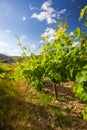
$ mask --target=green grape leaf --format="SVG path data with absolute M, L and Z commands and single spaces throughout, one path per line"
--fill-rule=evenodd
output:
M 49 41 L 48 40 L 48 37 L 44 37 L 43 40 L 45 42 Z
M 18 42 L 18 46 L 21 46 L 21 42 Z
M 75 37 L 75 39 L 78 39 L 80 35 L 80 29 L 81 28 L 77 27 L 74 33 Z
M 85 13 L 87 10 L 87 4 L 85 7 L 81 9 L 79 20 L 80 21 L 83 17 Z
M 83 8 L 80 13 L 79 21 L 83 18 L 85 11 L 85 9 Z
M 25 46 L 22 47 L 24 48 L 22 49 L 27 50 L 27 47 Z
M 26 53 L 24 52 L 20 55 L 23 57 L 27 56 L 26 55 Z

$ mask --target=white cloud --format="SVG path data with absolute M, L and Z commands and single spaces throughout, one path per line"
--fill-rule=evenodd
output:
M 40 40 L 39 43 L 41 43 L 41 44 L 45 42 L 42 40 Z
M 36 44 L 32 43 L 34 44 L 30 44 L 30 48 L 31 52 L 38 54 L 39 48 Z
M 48 2 L 44 2 L 41 7 L 42 10 L 44 10 L 48 11 L 49 8 L 53 10 L 55 10 L 49 6 L 53 5 L 52 4 L 49 0 Z
M 22 52 L 20 49 L 14 49 L 10 52 L 11 54 L 11 56 L 20 56 Z
M 66 9 L 61 9 L 61 10 L 57 12 L 57 17 L 60 17 L 60 15 L 65 13 L 66 11 Z
M 32 18 L 35 18 L 39 20 L 40 21 L 46 20 L 48 24 L 55 23 L 56 23 L 56 20 L 51 17 L 54 15 L 52 15 L 47 12 L 42 12 L 39 14 L 34 13 L 32 16 Z
M 55 30 L 52 28 L 50 28 L 46 27 L 48 28 L 44 31 L 44 34 L 43 32 L 41 36 L 44 37 L 49 37 L 54 35 L 55 34 Z
M 11 32 L 10 31 L 9 29 L 1 29 L 0 27 L 0 53 L 12 56 L 16 56 L 21 55 L 22 51 L 20 47 L 17 45 L 18 41 L 19 40 L 15 37 L 14 33 L 15 35 L 15 33 L 11 31 Z M 34 44 L 37 43 L 32 40 L 27 38 L 29 37 L 25 34 L 23 34 L 19 36 L 21 41 L 22 45 L 27 47 L 30 48 L 31 51 L 36 52 L 38 48 L 38 45 Z M 27 53 L 28 55 L 30 54 L 28 53 Z M 8 32 L 9 32 L 10 32 L 9 34 Z
M 9 47 L 10 46 L 7 42 L 3 41 L 0 41 L 0 46 L 5 47 Z
M 3 47 L 0 47 L 0 53 L 4 53 L 4 51 Z
M 20 51 L 20 49 L 14 49 L 13 52 L 16 53 Z
M 31 4 L 29 4 L 30 11 L 31 10 L 38 10 L 38 8 L 36 7 L 31 6 Z
M 17 39 L 15 37 L 13 32 L 11 31 L 10 33 L 10 30 L 4 29 L 0 29 L 0 53 L 6 54 L 9 55 L 13 55 L 13 50 L 16 48 L 18 48 L 17 43 Z M 17 53 L 14 54 L 17 55 Z
M 53 1 L 49 0 L 48 1 L 43 3 L 41 7 L 41 12 L 39 14 L 35 13 L 31 16 L 31 18 L 35 18 L 39 20 L 39 21 L 43 21 L 46 20 L 47 24 L 50 24 L 58 22 L 56 21 L 57 15 L 59 18 L 60 15 L 65 13 L 66 9 L 63 9 L 58 12 L 53 8 L 50 6 L 52 6 L 52 2 Z
M 34 44 L 33 45 L 32 43 L 31 48 L 36 49 L 37 46 Z
M 41 34 L 41 36 L 42 38 L 47 37 L 48 38 L 48 42 L 52 42 L 54 40 L 58 38 L 55 36 L 55 32 L 57 32 L 52 28 L 50 28 L 46 27 L 48 28 L 44 31 L 45 32 Z M 41 39 L 40 43 L 44 43 L 43 39 L 42 41 Z
M 9 51 L 8 51 L 7 47 L 1 46 L 0 49 L 0 53 L 3 54 L 9 55 Z
M 22 21 L 25 21 L 26 19 L 26 17 L 24 15 L 22 18 Z
M 77 41 L 73 43 L 72 47 L 76 47 L 75 46 L 80 44 L 81 43 Z
M 70 34 L 68 35 L 73 36 L 74 34 L 74 32 L 70 32 Z
M 7 29 L 6 28 L 5 32 L 10 33 L 11 33 L 11 30 Z

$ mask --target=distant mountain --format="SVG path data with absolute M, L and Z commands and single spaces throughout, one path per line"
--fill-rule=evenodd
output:
M 14 62 L 18 60 L 18 61 L 22 61 L 24 58 L 20 56 L 9 56 L 2 54 L 0 54 L 0 61 L 4 62 L 5 63 L 9 63 Z
M 2 54 L 0 54 L 0 61 L 9 61 L 10 59 L 10 57 L 6 55 Z
M 24 58 L 20 56 L 11 56 L 11 60 L 15 61 L 19 60 L 17 61 L 22 61 Z

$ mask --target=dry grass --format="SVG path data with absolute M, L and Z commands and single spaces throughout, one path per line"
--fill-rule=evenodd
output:
M 52 84 L 51 83 L 46 81 L 45 86 L 43 90 L 43 92 L 37 92 L 30 86 L 26 80 L 11 81 L 9 80 L 0 79 L 0 129 L 3 130 L 86 130 L 87 128 L 86 123 L 82 118 L 82 114 L 81 112 L 84 107 L 85 104 L 83 104 L 76 100 L 74 96 L 71 91 L 71 89 L 72 83 L 67 83 L 61 84 L 61 86 L 62 87 L 58 88 L 58 96 L 59 94 L 58 100 L 55 99 L 53 91 Z

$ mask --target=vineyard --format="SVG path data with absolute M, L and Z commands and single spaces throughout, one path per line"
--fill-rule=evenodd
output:
M 18 45 L 22 50 L 22 54 L 23 60 L 19 61 L 16 61 L 16 63 L 10 63 L 8 64 L 0 62 L 0 129 L 3 130 L 45 130 L 43 129 L 50 130 L 87 130 L 87 105 L 86 107 L 87 101 L 87 29 L 87 6 L 85 6 L 80 13 L 79 21 L 85 18 L 84 26 L 86 31 L 84 31 L 79 27 L 77 27 L 72 35 L 68 32 L 68 27 L 67 23 L 63 23 L 60 19 L 56 27 L 54 36 L 51 42 L 49 42 L 49 37 L 43 37 L 44 45 L 40 47 L 40 54 L 38 55 L 31 53 L 29 57 L 26 55 L 26 51 L 32 52 L 27 48 L 21 44 L 20 38 L 16 35 L 18 41 Z

